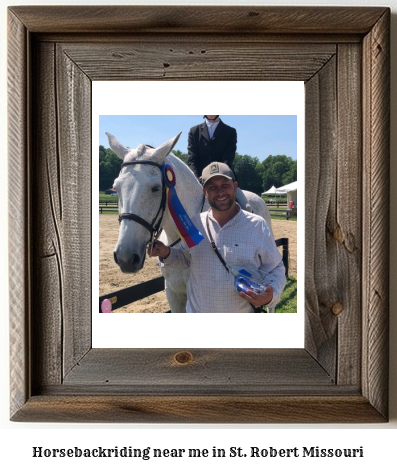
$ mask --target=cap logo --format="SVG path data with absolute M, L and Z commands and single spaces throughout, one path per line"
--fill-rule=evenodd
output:
M 210 174 L 211 174 L 219 172 L 219 166 L 216 164 L 212 164 L 210 168 Z

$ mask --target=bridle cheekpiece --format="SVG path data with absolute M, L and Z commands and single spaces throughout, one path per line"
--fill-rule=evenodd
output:
M 159 168 L 161 172 L 162 180 L 162 195 L 160 205 L 158 210 L 156 214 L 151 223 L 148 222 L 139 216 L 133 213 L 125 213 L 119 214 L 119 223 L 123 220 L 132 220 L 136 222 L 144 227 L 149 231 L 150 235 L 150 242 L 157 239 L 161 232 L 161 225 L 163 217 L 165 212 L 166 202 L 166 188 L 164 180 L 164 174 L 163 170 L 164 164 L 162 165 L 152 161 L 148 160 L 134 160 L 129 162 L 124 162 L 121 166 L 121 168 L 132 165 L 150 165 Z

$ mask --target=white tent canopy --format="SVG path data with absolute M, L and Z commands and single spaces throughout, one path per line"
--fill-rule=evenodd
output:
M 283 194 L 290 192 L 297 191 L 297 181 L 293 182 L 283 186 L 276 189 L 276 193 L 285 193 Z
M 262 195 L 275 195 L 277 191 L 276 187 L 274 185 L 267 191 L 262 193 Z
M 293 201 L 296 208 L 297 204 L 297 181 L 291 183 L 278 188 L 276 194 L 287 194 L 287 204 L 289 204 L 291 200 L 292 201 Z
M 297 206 L 297 181 L 290 183 L 281 187 L 277 188 L 273 185 L 269 190 L 261 194 L 264 195 L 274 195 L 276 196 L 287 195 L 287 202 L 289 205 L 290 201 L 293 201 L 295 206 Z

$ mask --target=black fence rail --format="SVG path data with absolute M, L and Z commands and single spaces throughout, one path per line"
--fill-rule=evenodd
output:
M 100 214 L 107 213 L 117 213 L 118 211 L 118 202 L 116 201 L 100 201 L 99 204 L 99 212 Z
M 264 200 L 267 206 L 270 207 L 275 207 L 280 208 L 278 207 L 284 208 L 282 207 L 287 208 L 288 206 L 288 204 L 286 200 L 282 201 L 276 200 Z
M 140 300 L 164 290 L 165 288 L 165 283 L 163 275 L 151 280 L 116 291 L 99 297 L 99 312 L 102 313 L 102 302 L 105 300 L 109 300 L 112 305 L 112 310 L 118 309 L 124 306 Z M 286 277 L 288 278 L 289 258 L 289 238 L 281 238 L 276 240 L 277 247 L 282 247 L 282 257 L 285 268 Z
M 118 211 L 117 207 L 113 208 L 109 207 L 99 207 L 99 214 L 110 213 L 114 213 L 115 215 Z
M 164 290 L 165 286 L 164 276 L 159 276 L 157 278 L 135 285 L 99 297 L 99 312 L 102 312 L 102 303 L 106 298 L 112 303 L 112 311 L 157 293 Z
M 99 205 L 110 206 L 116 206 L 117 208 L 118 204 L 118 201 L 116 200 L 114 201 L 99 201 Z
M 288 221 L 290 218 L 294 218 L 297 217 L 297 209 L 295 208 L 291 209 L 287 208 L 277 208 L 279 209 L 268 208 L 271 216 L 273 215 L 286 218 Z

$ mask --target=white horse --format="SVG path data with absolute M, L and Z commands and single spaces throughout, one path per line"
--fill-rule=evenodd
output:
M 179 138 L 180 134 L 155 149 L 141 144 L 135 149 L 128 148 L 121 144 L 113 135 L 106 133 L 109 140 L 110 147 L 123 162 L 119 176 L 114 183 L 114 187 L 117 191 L 120 217 L 119 237 L 114 252 L 114 258 L 123 273 L 134 273 L 142 269 L 145 259 L 147 244 L 160 233 L 159 240 L 168 245 L 175 243 L 179 240 L 179 234 L 165 201 L 165 185 L 161 169 L 164 163 L 173 166 L 176 179 L 176 184 L 175 188 L 180 201 L 190 218 L 197 213 L 208 209 L 208 202 L 204 199 L 202 186 L 193 173 L 185 163 L 171 153 Z M 186 284 L 189 274 L 189 269 L 181 270 L 163 267 L 161 271 L 165 279 L 165 290 L 171 312 L 176 313 L 185 312 L 186 300 Z M 244 195 L 251 210 L 266 219 L 271 229 L 270 213 L 264 201 L 254 193 L 245 191 Z

